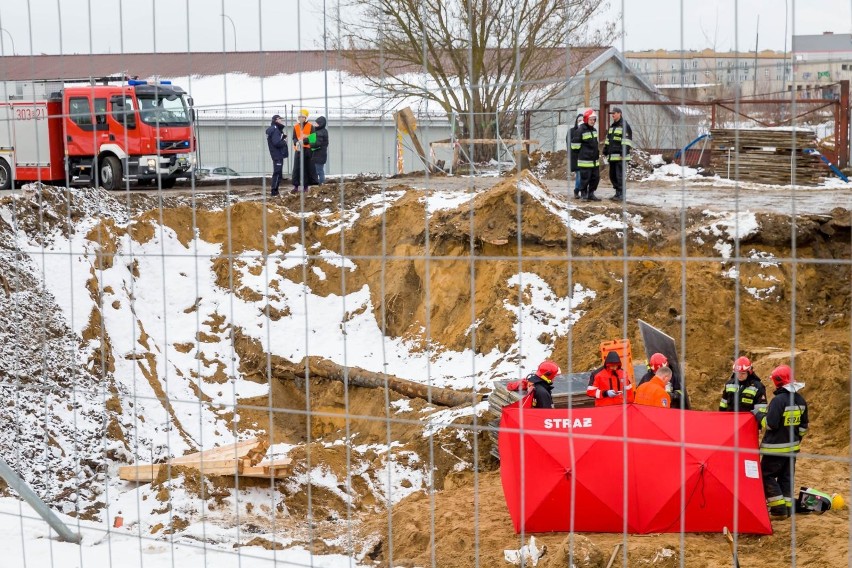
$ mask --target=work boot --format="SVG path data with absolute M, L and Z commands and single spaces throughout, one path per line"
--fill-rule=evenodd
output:
M 600 201 L 602 200 L 598 197 L 594 195 L 594 193 L 590 194 L 589 193 L 588 200 L 591 201 Z
M 271 192 L 271 196 L 274 197 L 278 197 L 279 195 L 279 191 L 276 189 Z
M 613 201 L 622 201 L 623 199 L 623 195 L 621 194 L 615 194 L 614 196 L 610 197 L 610 200 Z
M 791 512 L 790 508 L 784 505 L 779 505 L 777 506 L 770 507 L 769 514 L 770 512 L 770 517 L 774 520 L 785 520 L 791 516 Z
M 582 196 L 581 195 L 579 192 L 575 192 L 574 194 L 574 198 L 577 199 L 578 199 Z

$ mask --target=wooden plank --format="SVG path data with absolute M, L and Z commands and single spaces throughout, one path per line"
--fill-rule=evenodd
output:
M 253 449 L 264 442 L 256 438 L 252 438 L 247 440 L 233 444 L 218 447 L 174 458 L 168 461 L 175 465 L 200 461 L 204 460 L 241 459 L 250 453 Z M 268 446 L 268 442 L 266 442 L 266 446 L 263 450 L 264 454 Z
M 157 478 L 162 469 L 169 466 L 176 467 L 184 467 L 200 471 L 203 475 L 212 476 L 225 476 L 239 475 L 244 468 L 241 460 L 206 460 L 202 461 L 165 464 L 138 464 L 119 467 L 119 478 L 126 481 L 145 482 L 150 482 Z
M 149 482 L 154 480 L 159 469 L 159 465 L 145 463 L 141 464 L 137 464 L 124 466 L 120 466 L 118 474 L 120 479 L 127 481 L 140 482 Z

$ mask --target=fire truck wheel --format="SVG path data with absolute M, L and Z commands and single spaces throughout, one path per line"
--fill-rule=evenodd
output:
M 164 177 L 162 178 L 161 179 L 161 185 L 163 189 L 170 189 L 174 187 L 176 180 L 176 178 L 170 178 Z
M 100 178 L 101 186 L 108 191 L 120 189 L 122 182 L 122 173 L 121 164 L 117 158 L 113 156 L 107 156 L 100 165 Z
M 12 178 L 11 169 L 8 163 L 4 159 L 0 158 L 0 190 L 4 190 L 11 189 L 12 185 Z

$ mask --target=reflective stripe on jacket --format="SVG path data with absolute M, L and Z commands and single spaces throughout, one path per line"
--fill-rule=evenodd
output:
M 577 156 L 579 168 L 588 168 L 599 167 L 600 163 L 600 153 L 597 140 L 596 129 L 584 123 L 580 125 L 577 134 L 580 144 Z
M 622 118 L 612 124 L 608 130 L 604 150 L 604 152 L 610 161 L 631 160 L 630 153 L 633 145 L 632 136 L 632 130 L 628 123 Z
M 596 370 L 591 373 L 589 383 L 587 387 L 587 395 L 595 399 L 595 406 L 605 406 L 623 404 L 626 396 L 627 403 L 632 403 L 634 400 L 634 395 L 633 386 L 623 369 L 619 368 L 613 371 L 603 367 Z M 623 394 L 612 397 L 605 397 L 606 390 L 622 391 Z
M 766 411 L 756 411 L 760 424 L 766 431 L 760 446 L 761 453 L 768 454 L 793 454 L 799 452 L 802 439 L 807 432 L 809 422 L 807 404 L 802 396 L 798 393 L 792 393 L 783 388 L 775 391 L 775 396 L 770 402 Z
M 745 380 L 741 382 L 737 379 L 735 374 L 732 374 L 730 378 L 724 386 L 721 400 L 719 406 L 719 410 L 724 411 L 748 411 L 766 409 L 766 392 L 765 387 L 758 376 L 752 372 L 748 374 Z

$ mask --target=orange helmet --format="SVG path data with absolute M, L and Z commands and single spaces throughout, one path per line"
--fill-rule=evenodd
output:
M 650 357 L 649 364 L 650 368 L 655 372 L 661 367 L 668 365 L 668 361 L 665 355 L 661 353 L 655 353 Z
M 792 371 L 790 367 L 786 365 L 782 365 L 775 368 L 771 374 L 771 378 L 776 388 L 780 388 L 793 382 L 792 379 Z
M 750 360 L 744 356 L 740 356 L 736 361 L 733 367 L 733 372 L 742 372 L 747 373 L 752 370 L 752 365 Z
M 562 373 L 558 365 L 552 361 L 547 360 L 541 363 L 538 368 L 536 375 L 544 379 L 549 382 L 552 382 L 555 377 Z

